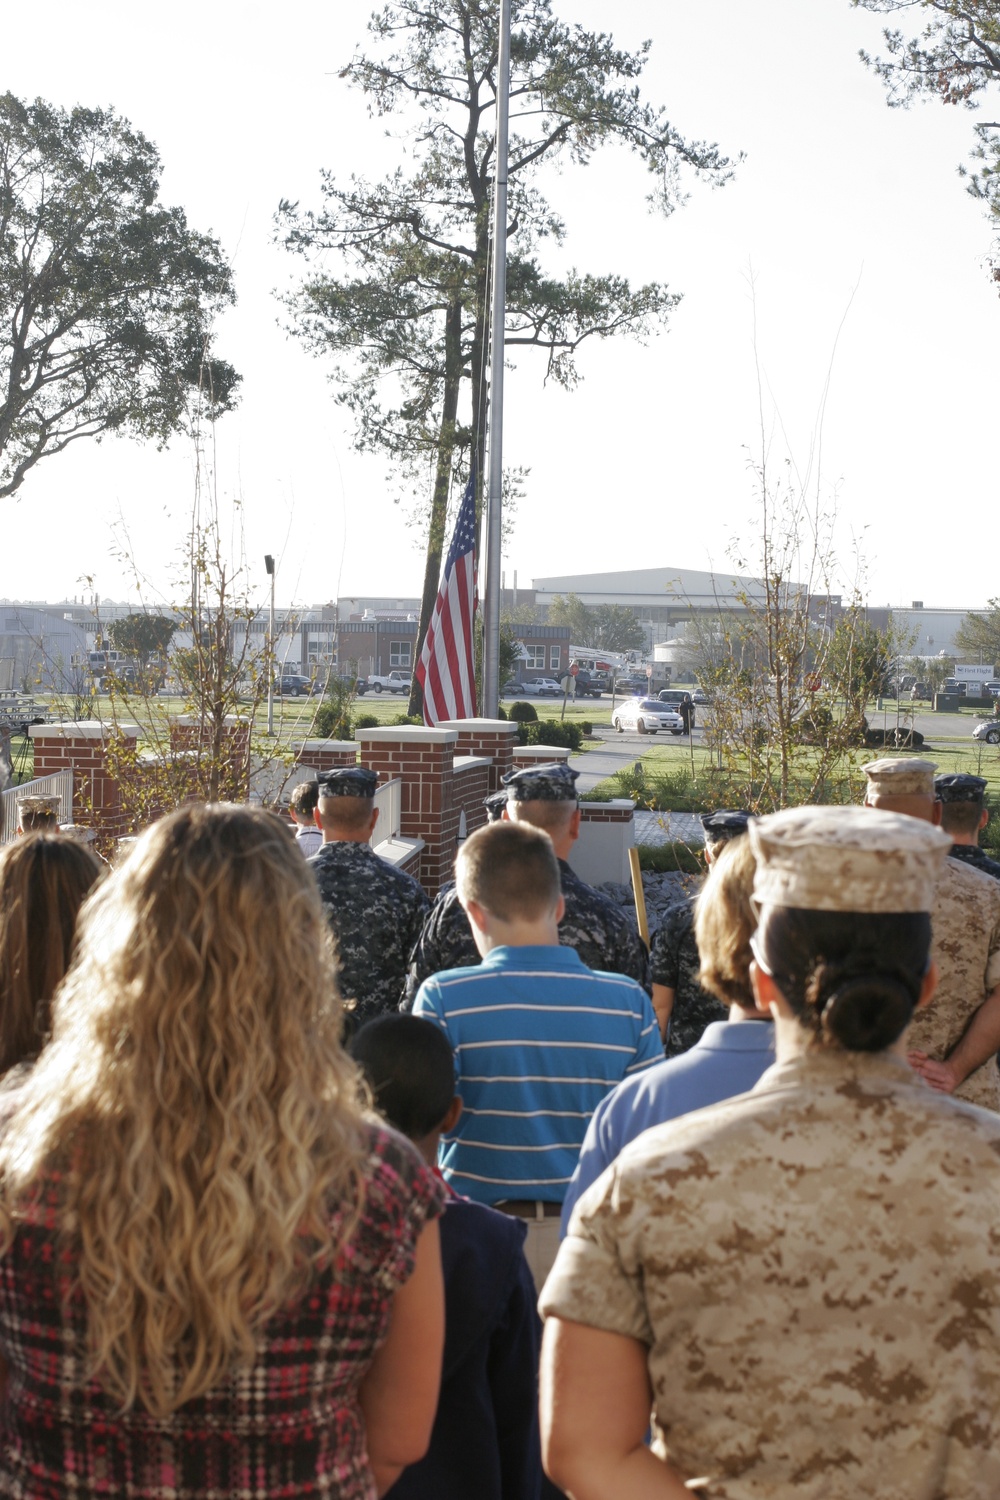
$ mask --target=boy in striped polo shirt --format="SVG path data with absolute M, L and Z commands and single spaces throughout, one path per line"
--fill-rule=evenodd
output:
M 527 1257 L 539 1288 L 557 1252 L 560 1208 L 575 1167 L 588 1121 L 598 1103 L 620 1080 L 663 1060 L 659 1031 L 647 994 L 633 979 L 589 969 L 572 949 L 558 945 L 558 926 L 563 909 L 558 865 L 549 835 L 528 825 L 503 822 L 482 827 L 463 844 L 456 867 L 457 888 L 483 960 L 478 967 L 445 970 L 422 983 L 413 1010 L 441 1025 L 455 1056 L 457 1087 L 465 1106 L 455 1131 L 441 1142 L 441 1167 L 448 1181 L 462 1194 L 528 1220 Z

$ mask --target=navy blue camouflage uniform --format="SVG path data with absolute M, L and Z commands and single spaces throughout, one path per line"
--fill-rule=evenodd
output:
M 992 859 L 977 845 L 953 844 L 950 853 L 951 857 L 968 864 L 973 868 L 1000 880 L 1000 863 Z
M 665 1051 L 669 1058 L 687 1051 L 699 1041 L 707 1026 L 714 1021 L 728 1021 L 729 1008 L 698 985 L 700 959 L 695 939 L 694 924 L 696 896 L 669 907 L 652 940 L 650 963 L 651 983 L 665 986 L 675 991 Z
M 584 963 L 591 969 L 621 973 L 648 987 L 647 954 L 639 933 L 618 905 L 580 879 L 565 861 L 559 861 L 565 912 L 559 927 L 559 943 L 574 948 Z M 446 969 L 477 965 L 481 960 L 465 913 L 461 906 L 454 885 L 442 889 L 433 905 L 411 955 L 403 1009 L 409 1010 L 423 980 Z
M 353 1000 L 355 1017 L 359 1023 L 397 1008 L 403 992 L 409 956 L 420 933 L 429 907 L 429 900 L 419 883 L 384 860 L 367 844 L 337 840 L 326 844 L 307 863 L 316 877 L 320 895 L 337 942 L 339 958 L 339 988 L 344 1001 Z
M 380 857 L 368 843 L 347 838 L 328 841 L 307 863 L 313 872 L 337 945 L 339 962 L 338 979 L 341 997 L 349 1007 L 355 1026 L 398 1007 L 403 991 L 409 955 L 420 933 L 430 903 L 418 881 Z M 357 766 L 334 770 L 320 777 L 320 802 L 349 797 L 367 805 L 362 810 L 364 820 L 372 810 L 378 776 L 369 769 Z

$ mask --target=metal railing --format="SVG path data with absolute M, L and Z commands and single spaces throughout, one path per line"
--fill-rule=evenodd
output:
M 60 796 L 58 816 L 60 824 L 73 822 L 73 770 L 67 769 L 48 776 L 37 778 L 8 788 L 1 793 L 4 814 L 0 836 L 0 844 L 11 843 L 17 836 L 17 803 L 22 797 L 36 795 Z
M 402 783 L 400 779 L 393 779 L 377 787 L 374 800 L 379 812 L 379 817 L 370 841 L 373 847 L 390 839 L 398 838 L 400 830 L 401 816 L 401 791 Z

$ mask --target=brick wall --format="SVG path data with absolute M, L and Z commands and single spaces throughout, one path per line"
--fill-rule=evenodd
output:
M 68 723 L 33 725 L 30 729 L 34 750 L 34 775 L 40 777 L 71 768 L 74 774 L 73 821 L 83 826 L 95 828 L 97 844 L 103 853 L 119 838 L 134 831 L 123 805 L 120 782 L 108 771 L 108 740 L 114 732 L 117 752 L 128 759 L 134 756 L 139 729 L 135 724 L 122 724 L 113 732 L 98 723 Z
M 591 802 L 580 802 L 581 823 L 617 823 L 630 824 L 633 818 L 635 804 L 629 799 L 616 799 L 608 803 Z
M 217 789 L 212 786 L 197 762 L 192 761 L 191 778 L 179 777 L 181 784 L 188 786 L 188 796 L 207 796 L 216 791 L 220 799 L 238 802 L 245 801 L 249 797 L 251 724 L 248 718 L 227 715 L 218 729 L 218 762 L 219 776 Z M 214 746 L 216 731 L 212 724 L 194 715 L 171 718 L 169 729 L 171 755 L 177 765 L 183 766 L 182 756 L 186 751 L 198 755 Z
M 296 757 L 296 765 L 320 772 L 357 765 L 358 755 L 358 745 L 353 741 L 319 740 L 309 740 L 293 743 L 292 748 Z
M 383 781 L 397 777 L 402 781 L 400 834 L 404 838 L 420 838 L 425 842 L 420 857 L 418 880 L 432 896 L 450 879 L 457 845 L 461 806 L 455 802 L 454 756 L 457 731 L 404 725 L 356 730 L 361 764 L 377 772 Z

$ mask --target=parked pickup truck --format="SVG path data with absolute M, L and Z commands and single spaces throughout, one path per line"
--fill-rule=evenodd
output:
M 409 694 L 411 686 L 411 673 L 395 670 L 386 675 L 370 675 L 367 682 L 368 688 L 378 694 L 384 691 L 403 694 Z
M 606 674 L 597 672 L 593 673 L 586 669 L 580 669 L 576 677 L 576 697 L 586 696 L 599 697 L 607 690 L 607 681 Z

